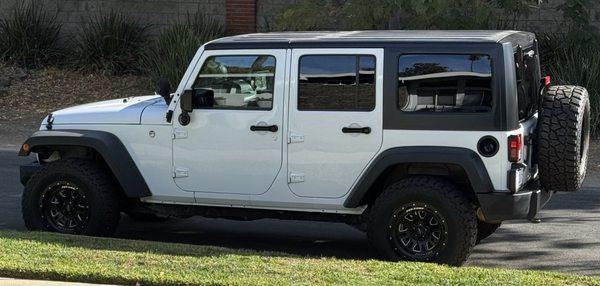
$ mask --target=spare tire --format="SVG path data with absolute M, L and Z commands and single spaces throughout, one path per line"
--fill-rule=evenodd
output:
M 579 190 L 585 177 L 590 136 L 590 108 L 588 92 L 585 88 L 576 86 L 551 86 L 543 97 L 538 128 L 538 142 L 537 147 L 539 176 L 542 186 L 548 191 L 573 192 Z

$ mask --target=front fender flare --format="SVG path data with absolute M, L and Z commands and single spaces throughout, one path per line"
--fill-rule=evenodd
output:
M 126 196 L 132 198 L 137 198 L 151 196 L 152 194 L 147 184 L 134 161 L 125 147 L 118 137 L 111 133 L 103 131 L 87 130 L 43 130 L 35 132 L 24 144 L 29 144 L 29 150 L 20 149 L 19 156 L 28 156 L 30 152 L 35 152 L 42 147 L 49 146 L 79 146 L 92 148 L 101 155 L 121 186 Z
M 454 164 L 459 166 L 464 169 L 471 184 L 476 193 L 486 193 L 493 192 L 494 188 L 484 164 L 479 155 L 470 149 L 457 147 L 414 146 L 409 147 L 400 147 L 388 149 L 376 157 L 355 185 L 346 199 L 344 203 L 344 207 L 353 208 L 360 206 L 364 198 L 379 176 L 389 167 L 404 163 L 431 163 Z

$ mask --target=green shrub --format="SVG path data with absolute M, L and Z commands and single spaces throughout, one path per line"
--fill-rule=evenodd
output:
M 61 24 L 57 23 L 55 15 L 52 16 L 45 12 L 44 6 L 36 1 L 19 3 L 6 19 L 0 21 L 0 59 L 28 68 L 39 66 L 50 62 L 61 56 L 62 53 L 58 45 L 59 35 L 61 28 Z
M 93 17 L 91 17 L 89 23 L 84 25 L 74 43 L 74 57 L 73 61 L 76 68 L 82 71 L 103 71 L 118 75 L 139 72 L 139 60 L 144 46 L 147 42 L 147 33 L 150 26 L 141 24 L 130 17 L 113 11 Z
M 162 31 L 154 43 L 143 53 L 142 62 L 144 70 L 150 77 L 153 81 L 157 81 L 160 77 L 166 77 L 174 90 L 180 81 L 194 55 L 200 46 L 206 42 L 224 35 L 224 28 L 222 24 L 213 18 L 197 13 L 193 15 L 188 15 L 186 21 L 182 23 L 178 23 L 167 28 Z
M 553 77 L 553 84 L 557 84 L 579 85 L 587 88 L 590 96 L 591 111 L 592 115 L 591 122 L 592 131 L 596 136 L 600 123 L 600 80 L 600 50 L 598 47 L 600 40 L 598 36 L 582 33 L 567 33 L 563 34 L 543 34 L 539 36 L 544 73 Z
M 533 0 L 438 0 L 430 1 L 398 0 L 383 0 L 379 1 L 365 0 L 300 0 L 285 10 L 274 20 L 273 30 L 337 30 L 342 29 L 353 30 L 376 29 L 486 29 L 515 28 L 518 18 L 529 13 L 529 3 Z

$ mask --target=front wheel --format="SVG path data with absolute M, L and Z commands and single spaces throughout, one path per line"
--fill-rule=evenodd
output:
M 22 214 L 27 230 L 46 231 L 71 234 L 81 234 L 95 236 L 110 236 L 116 230 L 120 217 L 120 198 L 116 192 L 113 178 L 107 172 L 92 161 L 83 159 L 70 158 L 48 163 L 27 182 L 22 198 Z
M 370 243 L 381 255 L 384 259 L 393 261 L 406 260 L 412 261 L 433 262 L 457 266 L 462 265 L 470 254 L 476 242 L 477 234 L 477 219 L 471 203 L 453 184 L 441 178 L 426 176 L 418 176 L 404 179 L 387 187 L 382 194 L 378 197 L 368 213 L 367 235 Z

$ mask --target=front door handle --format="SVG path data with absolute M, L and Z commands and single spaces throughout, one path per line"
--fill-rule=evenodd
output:
M 343 127 L 342 130 L 343 133 L 357 133 L 370 134 L 371 132 L 371 128 L 369 127 L 362 127 L 358 128 L 348 127 Z
M 264 126 L 252 125 L 250 128 L 250 130 L 255 132 L 258 131 L 262 131 L 277 132 L 278 130 L 278 126 L 276 125 Z

